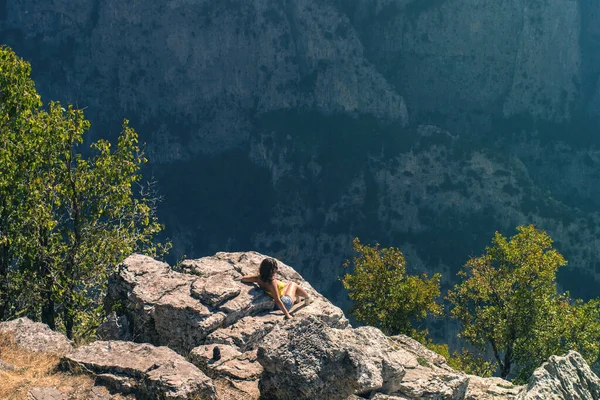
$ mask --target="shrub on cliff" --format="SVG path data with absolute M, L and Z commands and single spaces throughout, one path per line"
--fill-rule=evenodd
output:
M 103 139 L 91 144 L 87 157 L 78 152 L 89 125 L 81 111 L 52 102 L 44 109 L 30 77 L 30 66 L 7 47 L 1 47 L 0 55 L 0 320 L 23 314 L 43 321 L 53 328 L 60 322 L 68 337 L 72 337 L 76 327 L 81 335 L 94 327 L 100 315 L 100 302 L 109 270 L 134 251 L 155 253 L 163 248 L 154 244 L 153 239 L 162 228 L 155 216 L 155 198 L 146 191 L 134 194 L 135 187 L 142 188 L 140 170 L 146 159 L 137 144 L 138 136 L 125 120 L 116 147 Z
M 406 272 L 404 255 L 398 248 L 379 248 L 379 245 L 371 246 L 361 244 L 356 238 L 353 243 L 354 249 L 358 254 L 353 260 L 353 272 L 345 275 L 342 281 L 343 285 L 349 292 L 349 297 L 355 302 L 350 312 L 358 321 L 379 328 L 387 334 L 405 334 L 423 340 L 426 333 L 424 329 L 415 326 L 429 315 L 438 315 L 442 314 L 442 307 L 434 301 L 440 294 L 440 282 L 441 276 L 438 272 L 430 278 L 425 274 L 418 276 L 411 276 Z M 347 260 L 345 268 L 351 264 Z
M 523 381 L 543 362 L 552 355 L 565 353 L 569 350 L 577 350 L 590 363 L 596 362 L 600 353 L 600 303 L 597 299 L 586 303 L 580 300 L 572 301 L 567 294 L 557 294 L 556 275 L 558 269 L 567 263 L 560 253 L 552 247 L 552 239 L 544 232 L 531 225 L 518 227 L 516 235 L 508 239 L 496 232 L 491 246 L 487 247 L 483 255 L 470 259 L 459 274 L 463 279 L 448 294 L 452 314 L 462 325 L 461 336 L 483 351 L 490 347 L 502 378 L 507 378 L 516 369 L 515 381 Z

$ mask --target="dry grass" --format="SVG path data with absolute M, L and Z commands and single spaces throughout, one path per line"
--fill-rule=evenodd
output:
M 33 386 L 51 386 L 70 394 L 72 399 L 85 399 L 94 382 L 92 378 L 82 375 L 74 375 L 64 372 L 59 372 L 57 368 L 59 363 L 58 357 L 36 352 L 29 352 L 19 348 L 9 336 L 0 334 L 0 360 L 18 367 L 18 370 L 12 371 L 0 370 L 0 399 L 13 400 L 27 399 L 27 393 Z
M 14 365 L 19 369 L 14 371 L 0 370 L 0 400 L 28 400 L 27 394 L 32 387 L 55 387 L 68 395 L 69 399 L 76 400 L 88 400 L 90 390 L 94 385 L 94 379 L 86 375 L 78 375 L 58 370 L 59 357 L 37 352 L 26 351 L 16 346 L 11 337 L 0 333 L 0 361 Z M 246 383 L 234 384 L 225 379 L 215 379 L 215 384 L 219 400 L 237 400 L 241 399 L 254 400 L 260 397 L 256 383 Z M 132 395 L 126 397 L 117 395 L 114 399 L 135 399 Z

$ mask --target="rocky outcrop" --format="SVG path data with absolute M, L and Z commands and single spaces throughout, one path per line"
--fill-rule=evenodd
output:
M 463 374 L 450 368 L 443 357 L 429 350 L 416 341 L 405 336 L 386 337 L 377 329 L 369 327 L 338 329 L 330 327 L 311 317 L 278 326 L 269 333 L 259 347 L 258 358 L 265 371 L 259 383 L 262 395 L 267 399 L 345 399 L 353 394 L 372 399 L 467 399 L 471 400 L 514 399 L 521 388 L 499 378 L 487 379 Z
M 296 305 L 291 312 L 294 318 L 286 322 L 279 311 L 272 311 L 272 300 L 251 284 L 242 284 L 238 277 L 255 273 L 264 256 L 257 252 L 219 253 L 214 256 L 183 262 L 178 268 L 184 272 L 173 271 L 169 265 L 141 255 L 131 255 L 111 278 L 107 305 L 116 311 L 109 319 L 109 324 L 130 328 L 126 333 L 137 341 L 152 340 L 172 347 L 118 340 L 98 341 L 72 350 L 61 358 L 62 367 L 72 372 L 91 374 L 98 385 L 105 385 L 111 393 L 99 386 L 84 389 L 88 399 L 107 400 L 124 395 L 144 399 L 227 399 L 231 398 L 355 400 L 367 398 L 374 400 L 587 400 L 600 398 L 600 381 L 579 354 L 573 352 L 561 357 L 554 356 L 534 373 L 527 386 L 517 386 L 499 378 L 483 378 L 456 371 L 448 366 L 445 359 L 407 336 L 387 336 L 374 327 L 352 328 L 340 310 L 319 294 L 290 267 L 280 262 L 278 279 L 293 281 L 305 287 L 316 301 L 309 305 Z M 65 400 L 83 394 L 76 388 L 39 386 L 29 390 L 28 398 L 38 400 Z M 49 332 L 28 320 L 15 320 L 0 326 L 10 326 L 15 337 L 32 337 L 35 332 Z M 105 326 L 101 330 L 104 335 L 123 335 L 122 329 L 110 330 Z M 47 346 L 50 352 L 56 351 L 55 346 Z
M 257 361 L 257 346 L 272 329 L 283 320 L 281 311 L 273 311 L 274 301 L 254 284 L 241 283 L 241 276 L 257 274 L 259 263 L 266 257 L 258 253 L 218 253 L 215 256 L 183 261 L 180 267 L 185 273 L 175 272 L 166 264 L 145 256 L 134 255 L 124 260 L 118 272 L 109 279 L 107 307 L 115 309 L 119 315 L 112 316 L 111 321 L 122 320 L 121 325 L 129 326 L 129 333 L 136 342 L 149 342 L 159 346 L 168 346 L 186 357 L 209 376 L 216 379 L 225 379 L 233 385 L 250 383 L 255 389 L 258 379 L 264 369 Z M 279 263 L 278 278 L 285 282 L 291 281 L 302 286 L 314 297 L 310 305 L 297 305 L 292 313 L 297 319 L 311 315 L 323 322 L 325 325 L 342 328 L 349 325 L 342 311 L 313 289 L 292 267 Z M 120 331 L 103 329 L 103 335 L 109 335 L 107 338 L 117 339 L 123 335 Z M 214 348 L 218 347 L 221 355 L 218 360 L 213 359 Z M 115 332 L 118 337 L 110 338 L 110 332 Z
M 370 327 L 351 328 L 341 311 L 320 295 L 293 269 L 281 262 L 278 278 L 284 281 L 293 281 L 305 287 L 316 300 L 307 307 L 297 305 L 292 312 L 294 319 L 285 322 L 279 311 L 272 311 L 273 301 L 254 285 L 242 284 L 238 279 L 244 275 L 255 274 L 264 256 L 254 252 L 241 253 L 218 253 L 214 256 L 182 262 L 179 268 L 182 272 L 175 272 L 168 265 L 144 256 L 134 255 L 125 260 L 110 281 L 107 303 L 118 311 L 110 320 L 125 318 L 135 340 L 171 346 L 211 378 L 235 387 L 239 396 L 253 398 L 259 390 L 264 399 L 339 399 L 357 396 L 378 399 L 444 399 L 489 400 L 534 399 L 535 393 L 546 393 L 552 379 L 537 380 L 526 387 L 514 385 L 499 378 L 482 378 L 455 371 L 447 365 L 445 359 L 407 336 L 387 337 L 377 329 Z M 581 358 L 572 354 L 567 357 L 578 372 L 569 371 L 552 358 L 549 363 L 566 376 L 559 378 L 571 382 L 572 387 L 597 387 L 595 377 Z M 545 366 L 536 371 L 535 377 L 550 369 Z M 586 376 L 585 382 L 578 384 L 576 376 Z M 570 387 L 564 381 L 560 387 Z
M 133 255 L 126 259 L 119 268 L 119 272 L 110 278 L 107 301 L 107 307 L 114 308 L 126 317 L 134 340 L 167 346 L 185 355 L 195 347 L 208 343 L 219 343 L 223 327 L 231 333 L 227 339 L 245 350 L 267 333 L 273 325 L 272 321 L 248 318 L 257 315 L 266 314 L 273 310 L 273 300 L 255 285 L 241 283 L 240 277 L 257 273 L 259 264 L 265 256 L 252 252 L 242 253 L 219 253 L 212 257 L 184 261 L 181 268 L 188 273 L 175 272 L 166 264 L 142 255 Z M 345 327 L 348 323 L 340 309 L 334 306 L 319 294 L 290 267 L 280 262 L 279 279 L 293 281 L 304 287 L 316 300 L 307 307 L 298 309 L 298 315 L 315 315 L 333 326 Z
M 259 379 L 263 372 L 262 366 L 257 362 L 256 351 L 247 351 L 243 353 L 233 346 L 214 343 L 197 347 L 191 351 L 188 357 L 190 361 L 204 371 L 210 376 L 215 378 L 222 377 L 230 379 L 245 381 L 255 381 Z M 220 357 L 215 357 L 215 351 L 220 352 Z
M 447 365 L 445 358 L 425 347 L 417 341 L 404 335 L 400 335 L 389 338 L 404 352 L 406 363 L 405 367 L 407 372 L 403 379 L 400 390 L 395 395 L 401 398 L 418 399 L 432 399 L 499 400 L 507 400 L 514 399 L 516 395 L 523 388 L 501 378 L 483 378 L 476 376 L 463 374 L 454 370 Z
M 73 343 L 62 334 L 51 330 L 47 325 L 38 322 L 34 322 L 25 317 L 9 321 L 0 323 L 0 334 L 7 334 L 13 339 L 16 345 L 25 350 L 30 351 L 36 351 L 61 356 L 72 351 L 74 348 Z
M 540 367 L 536 369 L 530 379 L 526 388 L 517 398 L 517 400 L 588 400 L 600 398 L 600 379 L 591 370 L 589 366 L 582 357 L 577 353 L 572 351 L 563 356 L 551 356 L 549 360 Z
M 63 357 L 62 364 L 71 371 L 84 372 L 94 375 L 96 379 L 117 392 L 126 394 L 133 393 L 138 398 L 184 400 L 196 397 L 203 399 L 216 399 L 216 390 L 211 380 L 193 365 L 169 348 L 129 342 L 109 341 L 98 341 L 79 348 L 74 352 Z
M 511 400 L 516 398 L 517 394 L 523 390 L 523 386 L 514 385 L 510 382 L 497 377 L 481 378 L 483 377 L 469 375 L 469 384 L 465 398 L 465 400 L 498 400 L 502 399 Z

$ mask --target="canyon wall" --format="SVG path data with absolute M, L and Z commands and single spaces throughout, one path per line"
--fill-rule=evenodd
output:
M 548 231 L 570 263 L 559 275 L 559 284 L 576 296 L 598 296 L 600 213 L 600 153 L 596 136 L 600 111 L 600 4 L 591 0 L 325 0 L 263 0 L 79 1 L 4 0 L 0 2 L 0 39 L 32 63 L 33 77 L 45 101 L 55 99 L 85 107 L 93 126 L 88 141 L 116 137 L 123 118 L 129 118 L 145 143 L 150 162 L 144 176 L 157 178 L 164 199 L 159 212 L 175 245 L 173 258 L 194 257 L 217 251 L 253 249 L 276 256 L 302 273 L 317 289 L 343 308 L 349 305 L 338 279 L 344 273 L 343 262 L 352 255 L 351 241 L 356 235 L 364 242 L 400 247 L 407 256 L 409 272 L 443 272 L 444 289 L 454 282 L 456 272 L 469 257 L 481 253 L 496 229 L 511 236 L 516 225 L 533 223 Z

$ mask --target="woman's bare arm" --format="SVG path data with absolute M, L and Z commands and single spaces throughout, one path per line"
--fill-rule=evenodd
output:
M 287 319 L 292 318 L 285 306 L 282 302 L 280 298 L 278 288 L 275 283 L 275 279 L 271 280 L 273 281 L 267 282 L 262 282 L 261 287 L 271 293 L 274 299 L 275 303 L 278 307 L 284 314 Z M 259 283 L 259 275 L 249 275 L 241 277 L 241 282 L 246 283 Z
M 284 314 L 286 319 L 291 319 L 292 317 L 285 306 L 281 300 L 275 278 L 273 280 L 268 283 L 269 289 L 269 293 L 270 291 L 273 295 L 273 296 L 275 303 Z
M 244 276 L 241 278 L 241 282 L 246 283 L 254 283 L 258 282 L 259 275 L 250 275 L 248 276 Z

